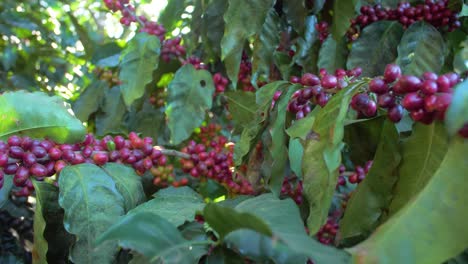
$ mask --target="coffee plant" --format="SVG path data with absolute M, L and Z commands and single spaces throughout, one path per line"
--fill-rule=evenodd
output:
M 203 263 L 337 263 L 468 263 L 468 191 L 468 5 L 461 0 L 373 0 L 175 0 L 161 1 L 111 0 L 57 1 L 5 0 L 0 3 L 0 248 L 0 263 Z

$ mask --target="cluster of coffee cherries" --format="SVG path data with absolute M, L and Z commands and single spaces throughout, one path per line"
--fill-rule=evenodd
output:
M 238 76 L 239 84 L 241 88 L 241 90 L 246 91 L 253 92 L 256 90 L 255 89 L 251 82 L 252 66 L 252 64 L 246 52 L 243 52 L 240 66 Z
M 323 21 L 318 23 L 315 26 L 315 28 L 319 34 L 319 38 L 320 42 L 324 42 L 327 38 L 329 34 L 329 26 L 327 22 Z
M 173 59 L 178 59 L 182 60 L 186 53 L 185 47 L 181 44 L 182 38 L 180 37 L 176 37 L 172 39 L 166 39 L 163 43 L 161 50 L 161 57 L 165 62 L 169 62 Z
M 84 163 L 91 163 L 101 166 L 109 162 L 123 163 L 133 167 L 138 174 L 141 175 L 155 167 L 165 166 L 168 160 L 167 156 L 163 154 L 164 150 L 159 148 L 153 147 L 153 141 L 150 137 L 140 138 L 135 132 L 131 132 L 127 140 L 122 136 L 107 136 L 100 140 L 94 138 L 92 134 L 88 134 L 83 142 L 74 144 L 58 144 L 51 140 L 46 139 L 42 140 L 31 139 L 30 137 L 20 137 L 15 135 L 8 138 L 7 142 L 0 141 L 0 187 L 2 187 L 5 175 L 13 175 L 14 186 L 22 188 L 14 194 L 20 196 L 28 196 L 34 190 L 31 180 L 31 178 L 41 181 L 45 178 L 60 173 L 63 168 L 69 165 L 74 165 Z M 184 185 L 185 180 L 177 185 Z
M 461 26 L 461 23 L 458 18 L 457 13 L 451 10 L 448 5 L 449 0 L 440 0 L 438 1 L 426 0 L 424 4 L 420 4 L 413 6 L 408 2 L 400 2 L 396 9 L 383 8 L 381 5 L 369 6 L 362 6 L 360 10 L 361 14 L 354 19 L 351 20 L 351 26 L 347 33 L 348 39 L 352 41 L 358 37 L 360 31 L 371 23 L 382 20 L 398 21 L 406 28 L 418 21 L 424 21 L 431 24 L 436 27 L 447 27 L 448 31 L 452 31 Z
M 342 69 L 337 69 L 333 75 L 322 69 L 320 71 L 320 77 L 311 73 L 304 73 L 301 77 L 293 76 L 290 79 L 291 82 L 300 84 L 305 87 L 297 91 L 293 94 L 286 110 L 294 114 L 297 120 L 304 118 L 311 110 L 313 105 L 320 105 L 321 107 L 325 106 L 333 94 L 340 90 L 348 85 L 345 77 L 350 78 L 356 78 L 362 73 L 362 69 L 358 67 L 347 71 Z M 273 100 L 276 101 L 280 94 L 275 94 Z
M 149 101 L 152 105 L 158 108 L 164 106 L 166 101 L 167 95 L 167 89 L 164 87 L 158 87 L 154 92 L 150 94 Z
M 337 184 L 337 188 L 340 186 L 345 186 L 348 182 L 352 184 L 358 184 L 364 180 L 367 174 L 372 166 L 373 162 L 373 160 L 368 160 L 364 166 L 355 166 L 354 171 L 347 171 L 345 166 L 342 163 L 339 168 L 339 175 Z
M 194 136 L 194 141 L 198 143 L 200 143 L 206 146 L 206 147 L 221 148 L 228 142 L 227 138 L 221 135 L 221 132 L 222 128 L 220 124 L 214 123 L 211 123 L 207 124 L 203 124 L 203 125 L 199 127 L 199 131 L 197 130 Z
M 202 69 L 206 70 L 208 69 L 208 65 L 204 63 L 203 62 L 199 57 L 195 56 L 191 56 L 185 60 L 182 61 L 182 65 L 190 64 L 194 66 L 194 68 L 198 70 Z
M 326 224 L 322 226 L 319 230 L 316 235 L 318 241 L 323 244 L 328 245 L 330 245 L 334 243 L 337 234 L 339 229 L 339 224 L 336 218 L 330 216 L 327 220 Z
M 303 200 L 303 187 L 302 180 L 300 180 L 297 176 L 293 175 L 289 176 L 286 176 L 283 181 L 281 190 L 281 194 L 282 196 L 286 196 L 292 198 L 295 202 L 295 203 L 299 205 L 302 204 Z
M 229 80 L 226 78 L 220 73 L 215 73 L 213 76 L 213 80 L 215 88 L 215 95 L 223 93 L 226 89 L 229 83 Z
M 187 146 L 182 149 L 182 152 L 189 154 L 190 158 L 180 160 L 182 169 L 185 173 L 189 173 L 192 177 L 197 178 L 203 181 L 210 179 L 222 185 L 232 194 L 253 194 L 254 190 L 248 180 L 243 177 L 239 174 L 233 172 L 233 145 L 226 145 L 227 142 L 224 137 L 218 137 L 211 141 L 209 147 L 203 144 L 190 141 Z
M 375 116 L 378 106 L 387 110 L 388 118 L 393 122 L 397 123 L 402 119 L 405 109 L 409 112 L 410 116 L 414 121 L 426 124 L 430 124 L 435 120 L 444 120 L 445 113 L 452 100 L 455 85 L 460 82 L 460 78 L 458 74 L 454 73 L 447 73 L 442 75 L 438 75 L 432 72 L 426 72 L 420 77 L 412 75 L 402 75 L 400 67 L 394 64 L 390 64 L 386 66 L 383 77 L 377 77 L 371 80 L 368 87 L 368 91 L 372 93 L 371 95 L 367 92 L 357 94 L 352 98 L 351 107 L 359 113 L 367 117 Z M 460 135 L 464 136 L 465 128 L 460 131 Z M 376 103 L 372 97 L 376 98 Z
M 110 88 L 111 87 L 117 86 L 121 84 L 121 80 L 118 77 L 118 73 L 113 71 L 109 69 L 105 69 L 98 67 L 94 70 L 94 72 L 98 77 L 99 79 L 104 81 L 108 83 Z
M 186 53 L 185 47 L 181 43 L 182 38 L 178 37 L 171 39 L 165 39 L 166 30 L 163 25 L 153 21 L 149 21 L 145 16 L 137 16 L 135 13 L 135 7 L 129 3 L 129 0 L 103 0 L 107 8 L 114 12 L 121 11 L 122 16 L 119 22 L 123 25 L 128 26 L 132 23 L 137 22 L 141 25 L 140 32 L 145 32 L 151 35 L 154 35 L 158 37 L 162 43 L 161 54 L 161 58 L 166 62 L 168 62 L 174 58 L 181 60 Z

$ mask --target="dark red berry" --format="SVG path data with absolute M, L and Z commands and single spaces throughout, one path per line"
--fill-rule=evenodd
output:
M 399 122 L 402 119 L 403 115 L 403 107 L 400 105 L 396 105 L 394 106 L 388 110 L 388 117 L 390 120 L 391 121 L 395 123 Z
M 11 146 L 9 152 L 10 157 L 17 159 L 22 159 L 24 154 L 24 150 L 21 147 L 17 146 Z
M 334 88 L 337 86 L 338 81 L 336 77 L 337 76 L 331 75 L 326 75 L 322 77 L 321 82 L 321 86 L 325 88 L 325 89 L 329 89 Z
M 378 98 L 378 105 L 383 108 L 388 108 L 392 107 L 396 104 L 394 96 L 388 93 L 384 93 L 386 94 L 379 95 Z
M 449 78 L 448 78 L 444 75 L 438 77 L 436 82 L 437 82 L 439 92 L 448 92 L 451 87 L 450 80 Z
M 25 186 L 26 181 L 29 179 L 29 170 L 26 168 L 22 166 L 18 168 L 13 179 L 15 186 L 21 187 Z
M 47 175 L 48 173 L 48 169 L 44 166 L 41 164 L 36 163 L 30 168 L 29 172 L 33 175 L 37 177 L 43 177 Z
M 28 152 L 26 153 L 25 153 L 23 157 L 23 161 L 24 165 L 27 165 L 25 166 L 29 167 L 33 165 L 37 162 L 37 158 L 36 157 L 33 153 Z
M 301 80 L 301 84 L 305 86 L 312 86 L 320 84 L 320 79 L 315 75 L 311 73 L 306 73 L 302 76 Z
M 109 158 L 107 153 L 105 152 L 98 152 L 93 155 L 93 161 L 98 165 L 103 165 L 108 162 L 108 160 Z
M 40 159 L 41 158 L 45 157 L 47 154 L 47 150 L 44 148 L 40 146 L 35 146 L 31 148 L 31 153 L 33 153 L 36 157 Z
M 414 111 L 420 109 L 424 106 L 424 99 L 421 97 L 416 93 L 409 93 L 403 98 L 402 102 L 402 106 L 405 108 L 410 111 Z
M 377 94 L 383 94 L 387 92 L 388 92 L 389 88 L 382 78 L 373 78 L 369 84 L 369 90 Z
M 48 154 L 49 154 L 49 158 L 52 160 L 59 160 L 62 156 L 62 151 L 58 148 L 54 147 L 54 148 L 49 149 Z
M 399 79 L 398 83 L 400 84 L 400 88 L 406 93 L 415 92 L 419 90 L 422 83 L 420 79 L 418 77 L 410 75 L 406 75 L 408 76 L 403 76 Z
M 8 174 L 10 175 L 15 174 L 18 169 L 19 166 L 15 163 L 11 163 L 7 165 L 6 165 L 3 170 L 6 173 L 4 174 Z
M 388 64 L 385 69 L 383 78 L 386 83 L 391 83 L 393 82 L 401 76 L 401 69 L 398 65 L 394 64 Z
M 423 79 L 426 80 L 436 81 L 438 77 L 437 74 L 436 74 L 432 72 L 425 72 L 423 75 Z
M 425 80 L 422 84 L 421 86 L 421 90 L 424 94 L 429 95 L 435 94 L 438 90 L 438 86 L 436 82 L 432 80 Z
M 14 135 L 10 137 L 9 137 L 7 141 L 8 145 L 11 146 L 20 146 L 22 142 L 22 139 L 18 136 Z

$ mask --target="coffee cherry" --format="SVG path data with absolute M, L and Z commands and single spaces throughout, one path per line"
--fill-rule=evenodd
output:
M 40 177 L 46 176 L 48 172 L 48 169 L 44 166 L 38 163 L 36 163 L 31 167 L 29 171 L 33 176 Z
M 388 92 L 389 88 L 382 78 L 373 78 L 369 84 L 369 89 L 370 91 L 380 95 L 385 93 Z
M 98 165 L 103 165 L 108 162 L 109 158 L 107 153 L 103 152 L 98 152 L 93 155 L 93 161 Z
M 410 111 L 412 111 L 420 109 L 424 106 L 424 99 L 420 97 L 417 93 L 409 93 L 403 98 L 402 103 L 403 107 Z
M 24 154 L 24 151 L 21 147 L 17 146 L 11 146 L 10 149 L 9 153 L 10 157 L 17 159 L 22 159 Z
M 305 73 L 301 78 L 301 84 L 305 86 L 312 86 L 320 84 L 321 81 L 320 80 L 316 75 L 309 73 Z
M 391 83 L 398 79 L 401 75 L 401 69 L 398 65 L 394 64 L 388 64 L 385 69 L 383 78 L 386 83 Z
M 23 161 L 24 165 L 28 166 L 26 167 L 31 167 L 33 165 L 37 162 L 37 158 L 36 157 L 33 153 L 28 152 L 26 153 L 25 153 L 23 157 Z
M 399 122 L 402 119 L 403 115 L 403 107 L 400 105 L 396 105 L 392 107 L 391 107 L 388 112 L 388 117 L 390 120 L 391 121 L 395 123 Z
M 321 82 L 321 86 L 325 88 L 325 89 L 329 89 L 334 88 L 337 86 L 338 81 L 336 77 L 337 76 L 331 75 L 326 75 L 322 77 Z
M 40 146 L 33 146 L 31 149 L 31 153 L 33 153 L 36 157 L 40 159 L 41 158 L 45 157 L 47 154 L 47 150 L 44 148 Z
M 404 93 L 417 92 L 420 88 L 420 87 L 422 84 L 421 80 L 418 77 L 410 75 L 405 75 L 407 76 L 402 76 L 398 81 L 401 87 L 402 91 L 406 92 Z
M 438 90 L 438 85 L 435 81 L 431 80 L 426 80 L 422 83 L 421 88 L 421 90 L 424 94 L 429 95 L 435 94 Z
M 11 146 L 21 146 L 22 140 L 19 136 L 14 135 L 10 137 L 9 137 L 7 141 L 8 145 Z
M 25 186 L 26 181 L 29 179 L 29 170 L 26 168 L 22 166 L 17 169 L 17 170 L 14 177 L 13 176 L 13 181 L 15 185 L 16 186 L 21 187 Z

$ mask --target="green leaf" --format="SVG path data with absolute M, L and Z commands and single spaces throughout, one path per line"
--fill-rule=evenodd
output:
M 355 164 L 361 165 L 374 158 L 375 155 L 382 136 L 381 132 L 382 132 L 383 125 L 387 117 L 383 116 L 381 117 L 372 119 L 362 122 L 352 124 L 345 127 L 345 131 L 344 140 L 348 147 L 351 161 Z
M 326 221 L 333 194 L 336 186 L 338 175 L 338 168 L 341 163 L 341 150 L 343 146 L 344 123 L 352 96 L 366 83 L 361 81 L 348 86 L 332 97 L 332 99 L 316 114 L 316 118 L 312 129 L 314 134 L 308 140 L 303 143 L 304 149 L 304 155 L 302 160 L 303 182 L 304 197 L 308 200 L 310 212 L 307 221 L 307 225 L 312 235 L 315 234 L 321 225 Z
M 356 16 L 354 9 L 354 1 L 346 0 L 335 0 L 333 6 L 333 21 L 331 29 L 331 32 L 335 40 L 338 41 L 343 37 L 350 26 L 350 20 Z
M 289 142 L 289 149 L 288 153 L 291 170 L 300 178 L 302 178 L 302 161 L 303 151 L 304 153 L 303 147 L 299 139 L 293 139 L 291 138 Z
M 242 91 L 230 91 L 225 93 L 229 104 L 229 111 L 233 117 L 233 122 L 240 127 L 245 128 L 254 117 L 257 110 L 257 106 L 255 102 L 256 98 L 255 93 Z
M 171 143 L 177 145 L 190 136 L 195 128 L 200 126 L 204 119 L 207 110 L 211 109 L 212 103 L 212 98 L 214 91 L 214 84 L 210 73 L 205 70 L 196 70 L 193 65 L 187 64 L 180 68 L 176 73 L 168 88 L 168 99 L 167 97 L 168 106 L 166 110 L 166 114 L 168 119 L 168 124 L 171 134 Z
M 306 18 L 305 25 L 304 36 L 297 39 L 297 44 L 298 48 L 296 53 L 293 59 L 294 62 L 303 67 L 304 72 L 314 72 L 318 70 L 316 68 L 318 56 L 318 52 L 321 44 L 318 40 L 318 34 L 315 28 L 316 23 L 317 25 L 317 20 L 316 16 L 309 16 Z
M 114 42 L 109 42 L 102 45 L 95 47 L 95 50 L 91 59 L 92 63 L 99 67 L 118 67 L 121 51 L 121 47 L 117 44 Z
M 273 260 L 274 263 L 283 264 L 289 264 L 304 263 L 308 260 L 304 255 L 298 254 L 290 248 L 280 241 L 278 241 L 273 238 L 249 229 L 240 229 L 232 232 L 226 236 L 225 240 L 230 246 L 235 248 L 245 256 L 248 256 L 254 260 L 263 263 L 269 260 Z
M 17 48 L 10 46 L 6 46 L 8 47 L 3 48 L 2 54 L 3 56 L 2 61 L 3 69 L 7 71 L 11 69 L 17 62 L 18 57 L 18 53 Z
M 141 181 L 141 177 L 136 174 L 134 169 L 125 165 L 116 163 L 106 163 L 102 168 L 114 181 L 117 189 L 123 197 L 125 206 L 124 205 L 125 213 L 134 208 L 145 200 L 145 196 L 143 188 Z
M 126 109 L 125 105 L 121 96 L 121 92 L 120 87 L 116 86 L 108 90 L 106 90 L 103 102 L 100 111 L 96 115 L 96 135 L 103 136 L 108 134 L 112 134 L 127 133 L 126 128 L 124 124 L 124 118 L 126 113 Z
M 380 75 L 383 73 L 386 65 L 393 62 L 397 56 L 397 47 L 403 34 L 403 27 L 399 22 L 379 21 L 365 27 L 358 39 L 353 42 L 347 63 L 347 68 L 350 69 L 357 67 L 361 67 L 363 70 L 362 76 L 369 77 Z
M 447 7 L 451 10 L 458 13 L 459 12 L 461 11 L 464 4 L 463 0 L 449 0 L 448 3 Z
M 127 215 L 138 214 L 142 212 L 149 212 L 160 216 L 175 226 L 180 226 L 186 221 L 193 221 L 195 216 L 196 212 L 203 209 L 204 203 L 202 197 L 188 187 L 182 187 L 178 188 L 168 187 L 170 188 L 163 189 L 154 194 L 154 199 L 142 204 L 130 211 Z
M 3 186 L 4 187 L 0 188 L 0 210 L 9 200 L 9 198 L 10 192 L 13 186 L 13 176 L 11 175 L 4 175 L 4 181 Z
M 185 0 L 175 0 L 171 1 L 168 1 L 166 6 L 159 16 L 158 21 L 162 26 L 163 24 L 167 32 L 172 32 L 177 26 L 177 22 L 181 20 L 181 15 L 183 14 L 187 4 Z
M 339 41 L 335 41 L 335 40 L 332 36 L 328 36 L 324 43 L 322 45 L 320 49 L 317 65 L 318 68 L 324 68 L 330 73 L 334 73 L 336 69 L 341 69 L 345 68 L 348 51 L 346 45 L 346 38 L 342 37 Z
M 308 10 L 305 7 L 305 2 L 301 0 L 291 0 L 287 1 L 283 1 L 283 11 L 286 16 L 288 22 L 293 28 L 296 32 L 301 33 L 303 32 L 306 18 L 308 14 Z
M 64 225 L 66 230 L 70 233 L 76 235 L 77 241 L 73 246 L 70 253 L 70 259 L 75 263 L 110 263 L 113 258 L 113 254 L 117 251 L 117 243 L 110 242 L 102 245 L 98 248 L 95 242 L 96 237 L 107 229 L 116 219 L 124 214 L 124 199 L 117 189 L 114 180 L 103 170 L 97 166 L 92 164 L 82 164 L 65 167 L 60 174 L 59 183 L 60 188 L 59 201 L 60 206 L 65 210 Z
M 456 86 L 452 101 L 447 110 L 445 117 L 445 122 L 448 133 L 451 136 L 455 135 L 464 125 L 468 123 L 468 80 L 466 80 Z
M 86 132 L 85 128 L 78 119 L 69 113 L 70 108 L 63 100 L 57 97 L 50 97 L 40 92 L 30 93 L 21 91 L 9 92 L 3 93 L 0 97 L 0 139 L 4 140 L 14 134 L 28 135 L 34 138 L 42 138 L 47 137 L 59 143 L 70 142 L 78 142 L 83 140 Z
M 156 108 L 148 102 L 144 102 L 142 110 L 138 111 L 135 117 L 131 119 L 129 126 L 131 131 L 138 131 L 142 136 L 146 136 L 151 137 L 158 140 L 158 144 L 161 144 L 160 140 L 163 136 L 167 128 L 165 120 L 165 116 L 164 109 L 160 108 Z
M 382 214 L 384 209 L 388 208 L 392 194 L 393 188 L 397 180 L 397 168 L 401 158 L 399 152 L 399 134 L 394 124 L 386 119 L 381 130 L 379 144 L 374 158 L 373 159 L 373 164 L 364 181 L 360 183 L 347 204 L 343 219 L 340 222 L 340 237 L 343 239 L 359 236 L 367 236 L 376 226 L 378 221 Z
M 241 256 L 226 248 L 215 248 L 213 252 L 209 255 L 207 256 L 205 264 L 244 264 L 245 262 L 243 258 Z
M 265 21 L 270 8 L 273 7 L 274 0 L 260 0 L 256 1 L 244 0 L 229 0 L 229 7 L 224 15 L 225 27 L 225 32 L 221 42 L 222 59 L 223 59 L 230 80 L 235 84 L 236 86 L 243 48 L 246 40 L 260 31 Z
M 130 42 L 127 48 L 123 52 L 120 67 L 119 79 L 122 80 L 121 89 L 123 98 L 126 106 L 129 107 L 137 99 L 138 99 L 144 95 L 146 85 L 153 80 L 153 73 L 158 67 L 160 51 L 160 44 L 159 40 L 156 36 L 143 33 L 138 33 Z
M 306 117 L 295 121 L 294 122 L 286 131 L 287 134 L 292 138 L 299 138 L 305 140 L 306 137 L 312 129 L 313 125 L 315 121 L 315 116 L 314 111 L 315 113 L 317 112 L 315 109 L 319 109 L 315 107 L 311 114 L 310 112 Z
M 446 50 L 446 46 L 443 38 L 439 31 L 431 25 L 421 21 L 413 24 L 405 31 L 398 47 L 398 53 L 397 64 L 400 65 L 404 74 L 421 75 L 425 72 L 432 72 L 439 73 L 444 63 Z
M 204 218 L 207 223 L 216 231 L 221 240 L 229 233 L 239 229 L 245 228 L 255 230 L 264 235 L 271 236 L 272 232 L 268 225 L 261 219 L 254 215 L 248 212 L 242 213 L 238 212 L 234 209 L 227 207 L 222 206 L 212 203 L 205 205 L 203 213 Z
M 271 125 L 269 130 L 272 138 L 272 144 L 268 148 L 271 154 L 273 161 L 271 168 L 271 173 L 269 179 L 269 185 L 270 189 L 274 195 L 279 196 L 281 191 L 281 188 L 285 174 L 285 169 L 288 161 L 287 140 L 287 136 L 285 132 L 286 127 L 285 126 L 287 111 L 286 112 L 289 100 L 294 92 L 301 88 L 302 86 L 296 84 L 288 87 L 286 91 L 282 94 L 277 102 L 276 112 L 276 116 L 272 117 Z
M 206 40 L 205 43 L 213 52 L 215 54 L 220 57 L 221 55 L 221 49 L 220 44 L 223 37 L 225 25 L 223 15 L 226 11 L 228 6 L 228 1 L 224 0 L 212 0 L 208 5 L 202 19 L 203 29 L 203 34 Z
M 89 118 L 93 113 L 97 112 L 104 98 L 105 93 L 109 88 L 109 84 L 105 81 L 99 80 L 95 80 L 81 93 L 77 100 L 73 103 L 72 107 L 73 111 L 78 119 L 79 119 L 83 122 L 87 122 Z
M 213 200 L 222 196 L 223 196 L 227 195 L 227 191 L 225 187 L 219 183 L 213 180 L 209 179 L 208 180 L 204 182 L 200 182 L 200 184 L 197 191 L 205 198 L 209 198 L 209 199 Z M 227 200 L 231 201 L 231 198 Z
M 242 202 L 235 209 L 240 212 L 249 212 L 264 221 L 272 230 L 274 237 L 276 237 L 296 253 L 301 255 L 308 256 L 318 263 L 348 263 L 349 256 L 345 252 L 329 247 L 323 245 L 309 237 L 305 231 L 304 224 L 300 214 L 299 209 L 295 203 L 290 199 L 281 200 L 271 194 L 264 194 Z
M 33 181 L 36 195 L 36 206 L 34 218 L 34 238 L 33 259 L 33 263 L 52 263 L 61 261 L 65 261 L 68 259 L 70 247 L 75 243 L 75 238 L 65 230 L 63 222 L 64 214 L 63 210 L 59 205 L 58 201 L 59 193 L 59 189 L 51 184 L 43 182 Z
M 261 31 L 257 36 L 254 45 L 252 63 L 252 74 L 255 79 L 261 74 L 270 75 L 270 68 L 274 58 L 273 55 L 280 42 L 279 33 L 280 29 L 279 27 L 280 19 L 278 15 L 274 10 L 270 10 Z
M 118 240 L 121 247 L 128 248 L 143 254 L 150 263 L 197 263 L 202 255 L 206 254 L 207 247 L 212 241 L 189 241 L 183 238 L 181 234 L 174 225 L 162 217 L 152 212 L 139 212 L 135 214 L 130 214 L 125 216 L 103 233 L 99 237 L 96 242 L 98 244 L 111 240 Z
M 312 3 L 313 1 L 312 13 L 315 14 L 319 13 L 322 9 L 326 1 L 327 0 L 313 0 Z
M 389 215 L 394 215 L 411 200 L 418 195 L 430 181 L 434 174 L 439 168 L 448 148 L 447 137 L 444 126 L 441 123 L 437 122 L 430 125 L 425 125 L 418 123 L 414 125 L 412 135 L 404 143 L 402 147 L 402 161 L 399 168 L 399 179 L 394 191 L 394 196 L 390 205 Z
M 464 72 L 468 71 L 468 38 L 461 43 L 461 49 L 457 51 L 454 55 L 453 65 L 454 71 L 460 74 L 464 73 Z M 467 9 L 468 10 L 468 5 L 464 5 L 467 6 L 466 10 Z
M 466 154 L 468 150 L 468 140 L 455 139 L 450 146 L 442 162 L 438 164 L 436 172 L 419 194 L 415 195 L 413 199 L 403 206 L 401 210 L 381 226 L 369 239 L 349 250 L 353 254 L 353 258 L 360 263 L 441 263 L 458 254 L 468 247 L 468 237 L 460 234 L 466 234 L 468 230 L 466 219 L 468 212 L 468 201 L 467 183 L 465 176 L 468 169 L 468 162 L 466 162 Z M 402 157 L 404 162 L 406 157 Z

